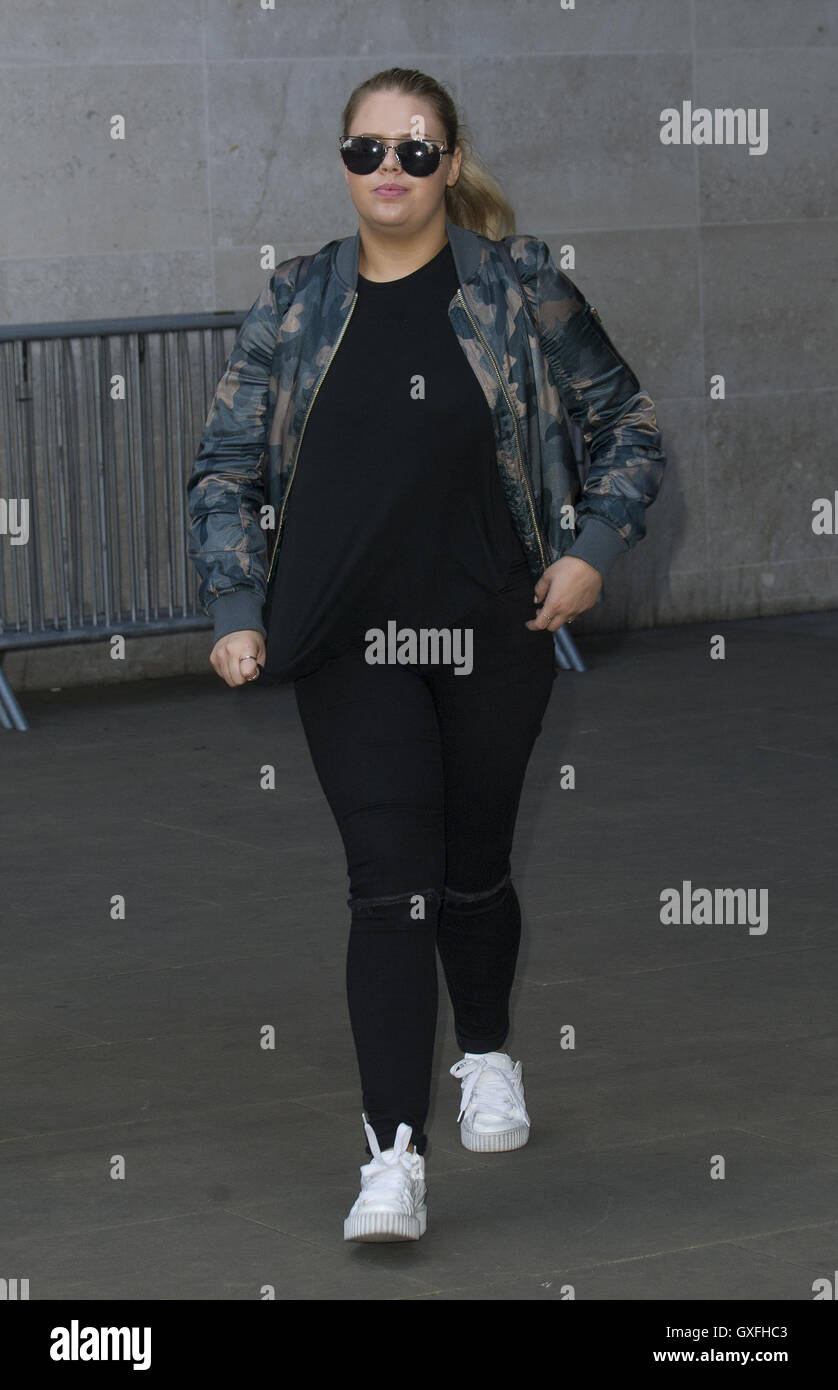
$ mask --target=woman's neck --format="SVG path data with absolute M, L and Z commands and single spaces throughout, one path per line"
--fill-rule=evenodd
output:
M 377 229 L 370 229 L 362 225 L 358 269 L 360 274 L 372 281 L 384 282 L 402 278 L 421 268 L 437 255 L 447 242 L 444 220 L 441 226 L 435 222 L 424 229 L 420 235 L 407 238 L 397 238 L 390 232 L 382 236 Z

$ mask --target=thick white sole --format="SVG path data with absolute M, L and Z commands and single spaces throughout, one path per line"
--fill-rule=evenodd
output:
M 497 1132 L 474 1130 L 464 1117 L 460 1127 L 461 1142 L 466 1149 L 477 1152 L 504 1152 L 523 1147 L 528 1141 L 531 1127 L 523 1122 L 514 1128 Z
M 427 1206 L 422 1206 L 414 1216 L 403 1213 L 383 1211 L 372 1211 L 357 1213 L 346 1218 L 344 1224 L 344 1240 L 352 1240 L 368 1242 L 387 1242 L 419 1239 L 426 1232 L 427 1222 Z

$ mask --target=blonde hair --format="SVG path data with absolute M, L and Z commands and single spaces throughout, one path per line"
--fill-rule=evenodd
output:
M 341 139 L 347 135 L 359 105 L 370 93 L 391 90 L 422 98 L 432 106 L 445 132 L 445 143 L 452 151 L 458 144 L 462 150 L 461 167 L 456 183 L 445 190 L 446 215 L 457 225 L 495 240 L 515 233 L 515 216 L 513 208 L 474 150 L 460 122 L 455 104 L 445 85 L 419 70 L 394 67 L 377 72 L 353 90 L 343 111 Z

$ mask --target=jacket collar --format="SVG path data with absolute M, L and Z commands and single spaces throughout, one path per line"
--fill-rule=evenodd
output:
M 454 223 L 446 216 L 445 222 L 446 232 L 460 283 L 465 283 L 474 273 L 480 261 L 480 238 L 477 234 Z M 353 290 L 357 289 L 357 281 L 360 246 L 360 227 L 355 234 L 339 241 L 334 261 L 335 273 L 344 284 Z

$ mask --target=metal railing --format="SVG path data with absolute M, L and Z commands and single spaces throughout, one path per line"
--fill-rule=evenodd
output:
M 151 634 L 213 627 L 197 604 L 198 576 L 186 550 L 188 523 L 186 489 L 209 404 L 245 313 L 202 314 L 39 324 L 0 327 L 0 725 L 23 730 L 29 726 L 1 668 L 5 652 L 50 644 L 101 641 L 113 634 Z

